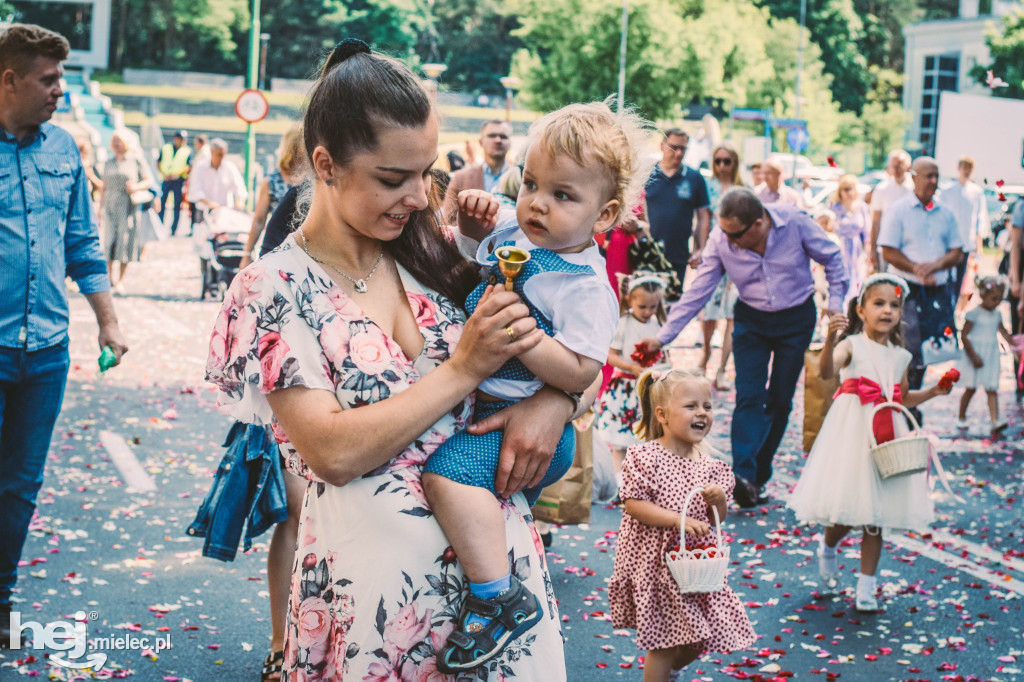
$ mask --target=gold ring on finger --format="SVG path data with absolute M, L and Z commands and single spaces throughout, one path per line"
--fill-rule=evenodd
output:
M 511 325 L 510 325 L 505 328 L 506 332 L 512 341 L 515 341 L 517 338 L 517 336 L 513 329 Z

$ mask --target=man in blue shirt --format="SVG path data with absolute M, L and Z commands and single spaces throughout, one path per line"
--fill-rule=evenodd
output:
M 671 128 L 664 131 L 664 138 L 661 144 L 662 158 L 655 167 L 646 185 L 646 209 L 652 237 L 664 243 L 666 256 L 678 274 L 680 282 L 684 281 L 687 265 L 698 266 L 702 249 L 707 240 L 710 224 L 709 196 L 704 178 L 698 171 L 683 165 L 682 160 L 687 148 L 689 136 L 686 132 L 677 128 Z M 690 239 L 694 231 L 694 214 L 698 217 L 694 253 L 690 253 Z
M 14 24 L 0 32 L 0 511 L 0 646 L 10 643 L 10 598 L 17 579 L 16 571 L 43 476 L 44 466 L 53 428 L 60 410 L 68 369 L 68 303 L 64 283 L 66 275 L 73 278 L 93 309 L 99 325 L 99 348 L 110 347 L 118 363 L 127 348 L 118 324 L 109 290 L 110 286 L 80 155 L 72 135 L 48 122 L 60 97 L 61 62 L 68 56 L 69 44 L 62 36 L 34 25 Z
M 906 348 L 914 355 L 907 373 L 909 387 L 916 390 L 921 387 L 925 371 L 921 344 L 929 339 L 955 334 L 954 307 L 955 297 L 949 286 L 952 270 L 963 258 L 963 245 L 955 212 L 933 200 L 938 185 L 939 171 L 936 161 L 930 157 L 920 157 L 914 161 L 911 172 L 914 190 L 891 205 L 882 216 L 878 240 L 882 255 L 892 271 L 905 279 L 910 289 L 905 299 L 903 316 Z

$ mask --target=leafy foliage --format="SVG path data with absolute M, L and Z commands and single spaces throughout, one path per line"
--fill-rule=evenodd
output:
M 432 6 L 433 26 L 422 35 L 416 47 L 417 53 L 424 62 L 443 62 L 449 67 L 441 79 L 444 84 L 459 91 L 477 93 L 496 93 L 501 91 L 499 79 L 509 74 L 513 54 L 524 45 L 522 41 L 512 33 L 521 26 L 518 17 L 511 13 L 505 3 L 498 0 L 434 0 Z
M 869 72 L 871 79 L 871 86 L 859 125 L 863 138 L 867 144 L 871 167 L 884 167 L 889 150 L 899 147 L 903 141 L 908 117 L 901 104 L 900 93 L 904 77 L 894 70 L 871 66 Z
M 517 52 L 513 60 L 513 72 L 524 81 L 523 98 L 533 107 L 548 111 L 574 101 L 601 100 L 617 91 L 618 83 L 621 5 L 600 0 L 567 0 L 560 2 L 545 0 L 521 0 L 516 7 L 522 26 L 513 33 L 530 47 Z M 688 102 L 699 89 L 700 75 L 699 60 L 691 45 L 684 40 L 684 22 L 670 0 L 634 0 L 630 5 L 626 65 L 627 99 L 650 119 L 675 115 L 682 100 Z
M 1002 32 L 994 28 L 988 32 L 986 39 L 993 60 L 988 66 L 978 65 L 971 70 L 971 76 L 984 85 L 987 81 L 987 72 L 992 71 L 994 76 L 1008 83 L 1005 87 L 992 88 L 992 94 L 998 97 L 1024 99 L 1024 10 L 1019 9 L 1003 17 Z
M 864 26 L 854 7 L 853 0 L 813 0 L 806 3 L 806 26 L 812 40 L 820 48 L 825 72 L 832 77 L 834 98 L 843 110 L 860 113 L 865 101 L 868 86 L 867 63 L 858 43 L 864 38 Z M 758 5 L 770 9 L 773 17 L 800 20 L 800 0 L 757 0 Z

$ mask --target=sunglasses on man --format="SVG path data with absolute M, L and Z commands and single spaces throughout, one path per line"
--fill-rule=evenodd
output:
M 722 229 L 722 232 L 729 241 L 735 242 L 742 238 L 761 218 L 755 220 L 737 232 L 729 232 Z

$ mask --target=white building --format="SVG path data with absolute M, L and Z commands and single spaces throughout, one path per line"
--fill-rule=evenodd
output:
M 990 63 L 990 54 L 985 39 L 988 26 L 1001 27 L 1001 18 L 1024 5 L 1023 0 L 960 0 L 959 14 L 958 18 L 923 22 L 904 27 L 905 45 L 905 80 L 903 94 L 903 108 L 911 114 L 907 137 L 907 147 L 912 148 L 918 143 L 925 154 L 933 154 L 940 92 L 949 91 L 989 96 L 989 89 L 969 75 L 976 65 Z

